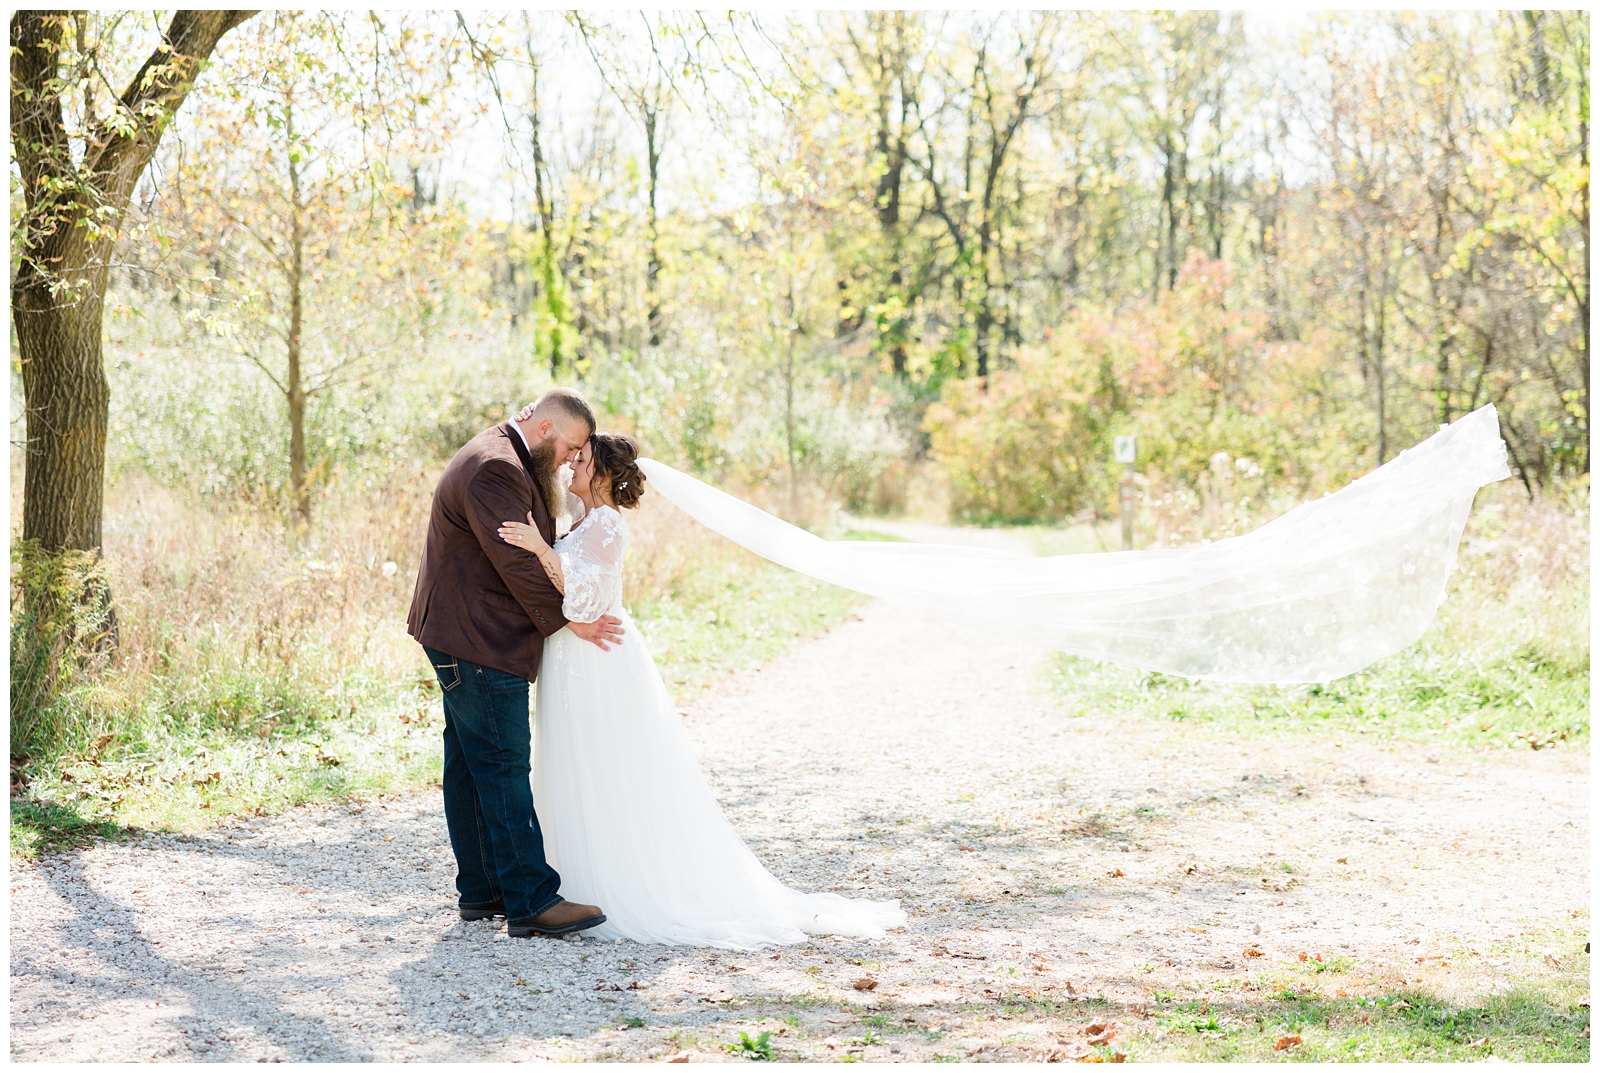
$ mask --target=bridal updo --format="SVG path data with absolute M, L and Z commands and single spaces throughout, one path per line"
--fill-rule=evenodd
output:
M 628 509 L 636 507 L 644 494 L 646 478 L 637 464 L 639 449 L 637 442 L 626 434 L 595 432 L 589 440 L 594 469 L 593 479 L 609 481 L 611 496 L 619 508 Z

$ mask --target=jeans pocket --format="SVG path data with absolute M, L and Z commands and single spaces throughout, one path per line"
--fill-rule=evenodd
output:
M 453 690 L 460 682 L 460 674 L 458 661 L 453 660 L 447 664 L 432 664 L 442 688 L 446 692 Z

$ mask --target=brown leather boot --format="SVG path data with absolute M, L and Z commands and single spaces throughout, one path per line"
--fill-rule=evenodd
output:
M 605 922 L 606 918 L 599 907 L 562 900 L 537 917 L 520 921 L 508 921 L 507 931 L 510 937 L 557 936 L 569 934 L 591 928 Z

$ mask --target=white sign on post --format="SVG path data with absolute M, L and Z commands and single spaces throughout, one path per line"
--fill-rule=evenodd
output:
M 1136 460 L 1136 437 L 1132 435 L 1120 435 L 1115 437 L 1114 446 L 1114 458 L 1117 463 L 1126 464 L 1133 464 Z

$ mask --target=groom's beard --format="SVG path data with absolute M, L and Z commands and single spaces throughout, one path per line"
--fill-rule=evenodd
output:
M 565 493 L 561 487 L 557 476 L 558 462 L 554 442 L 545 441 L 531 447 L 530 452 L 533 473 L 552 521 L 560 514 L 565 504 Z

